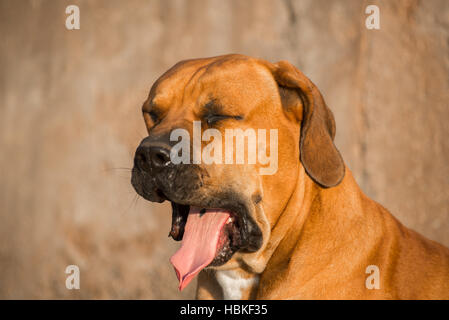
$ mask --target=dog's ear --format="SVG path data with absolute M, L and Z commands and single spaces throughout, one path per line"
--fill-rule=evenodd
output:
M 315 85 L 301 72 L 287 61 L 281 61 L 274 64 L 270 64 L 271 71 L 278 85 L 282 103 L 286 111 L 295 115 L 298 121 L 302 121 L 300 141 L 300 160 L 307 173 L 316 183 L 325 188 L 335 186 L 339 184 L 343 178 L 345 173 L 345 166 L 342 157 L 333 142 L 336 130 L 334 116 L 328 107 L 327 107 L 321 94 Z

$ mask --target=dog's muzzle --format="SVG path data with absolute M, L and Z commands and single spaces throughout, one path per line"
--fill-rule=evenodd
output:
M 205 178 L 213 179 L 204 167 L 194 164 L 173 164 L 170 160 L 171 144 L 162 138 L 154 138 L 150 136 L 143 140 L 137 149 L 135 155 L 131 182 L 138 194 L 150 201 L 157 202 L 170 201 L 172 205 L 172 226 L 169 234 L 175 241 L 183 240 L 182 248 L 173 256 L 171 261 L 175 268 L 180 282 L 180 289 L 184 288 L 201 269 L 208 266 L 219 266 L 226 263 L 238 251 L 254 252 L 260 248 L 262 240 L 262 233 L 250 214 L 250 200 L 246 199 L 238 190 L 234 190 L 224 183 L 217 189 L 217 184 L 213 187 L 204 182 Z

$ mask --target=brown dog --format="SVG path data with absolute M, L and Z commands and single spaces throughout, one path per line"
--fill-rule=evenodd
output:
M 138 194 L 151 201 L 171 201 L 173 209 L 171 236 L 176 240 L 183 240 L 181 248 L 171 259 L 180 281 L 180 290 L 199 273 L 197 296 L 202 299 L 249 299 L 449 299 L 449 250 L 404 227 L 384 208 L 363 194 L 333 143 L 335 132 L 334 118 L 314 84 L 292 65 L 284 61 L 273 64 L 262 60 L 239 55 L 227 55 L 218 57 L 183 61 L 175 65 L 155 82 L 143 107 L 143 114 L 149 133 L 136 151 L 132 183 Z M 198 147 L 206 147 L 205 129 L 215 129 L 214 138 L 230 129 L 276 130 L 278 143 L 261 150 L 270 153 L 277 152 L 277 171 L 262 175 L 260 170 L 267 163 L 199 162 Z M 203 135 L 201 140 L 187 145 L 190 163 L 183 162 L 176 164 L 172 157 L 183 150 L 175 147 L 179 141 L 180 132 L 186 132 L 185 136 Z M 220 155 L 221 142 L 217 141 L 213 155 Z M 202 127 L 195 132 L 194 121 Z M 230 160 L 236 157 L 237 150 L 232 152 Z M 175 129 L 182 129 L 172 138 Z

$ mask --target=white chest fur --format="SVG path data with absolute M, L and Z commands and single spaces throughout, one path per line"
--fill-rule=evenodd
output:
M 224 271 L 216 271 L 216 278 L 218 282 L 222 288 L 225 301 L 226 300 L 238 300 L 242 298 L 242 294 L 244 290 L 248 289 L 253 286 L 258 284 L 258 275 L 251 278 L 244 278 L 239 275 L 238 272 L 231 270 L 226 270 Z

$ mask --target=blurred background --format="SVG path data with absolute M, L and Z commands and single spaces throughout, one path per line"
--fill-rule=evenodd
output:
M 364 192 L 387 208 L 406 225 L 439 242 L 449 246 L 449 0 L 364 1 L 360 0 L 209 0 L 161 0 L 29 1 L 0 0 L 0 298 L 59 298 L 68 299 L 141 298 L 152 299 L 193 298 L 195 283 L 179 294 L 175 275 L 168 260 L 180 244 L 166 237 L 172 220 L 168 204 L 152 204 L 137 197 L 129 182 L 134 150 L 146 132 L 140 109 L 153 82 L 166 70 L 181 59 L 211 56 L 229 53 L 241 53 L 275 61 L 287 59 L 298 67 L 316 83 L 336 117 L 337 129 L 336 144 Z M 71 264 L 79 265 L 81 272 L 81 290 L 67 290 L 65 268 Z M 81 29 L 68 31 L 65 26 L 66 6 L 79 5 Z M 380 7 L 380 30 L 367 30 L 365 8 L 372 3 Z

